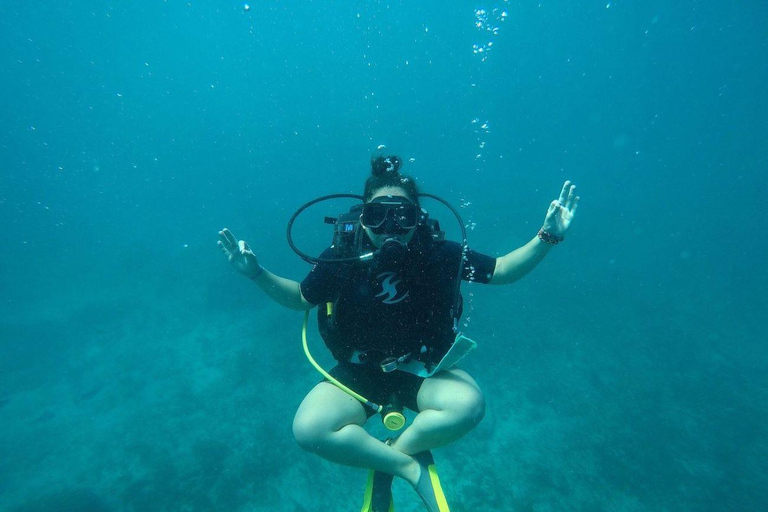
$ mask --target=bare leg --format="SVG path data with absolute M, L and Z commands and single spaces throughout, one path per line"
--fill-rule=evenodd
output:
M 479 387 L 471 376 L 461 369 L 450 369 L 425 380 L 418 394 L 417 400 L 421 412 L 416 416 L 410 426 L 392 445 L 397 450 L 410 455 L 444 446 L 458 439 L 474 428 L 482 420 L 485 410 L 485 400 Z
M 293 429 L 297 442 L 306 450 L 317 454 L 330 461 L 350 466 L 374 469 L 403 478 L 413 485 L 418 481 L 421 470 L 419 465 L 410 455 L 445 445 L 461 437 L 478 424 L 484 415 L 485 403 L 482 393 L 473 379 L 464 370 L 452 369 L 427 379 L 423 383 L 417 398 L 420 411 L 409 427 L 389 446 L 371 436 L 363 427 L 367 419 L 362 404 L 328 382 L 319 383 L 305 398 L 298 410 L 294 420 Z
M 324 382 L 319 384 L 305 397 L 296 414 L 293 426 L 294 436 L 301 447 L 330 461 L 350 466 L 368 468 L 398 476 L 412 482 L 417 479 L 420 469 L 414 459 L 372 437 L 363 427 L 367 419 L 362 404 L 331 384 Z

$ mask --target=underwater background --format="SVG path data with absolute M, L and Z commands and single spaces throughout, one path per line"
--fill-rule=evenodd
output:
M 460 206 L 472 248 L 498 257 L 532 239 L 566 178 L 575 182 L 582 201 L 569 236 L 532 274 L 508 288 L 465 284 L 464 332 L 481 345 L 462 365 L 478 380 L 489 401 L 485 420 L 462 440 L 434 452 L 452 511 L 758 511 L 768 504 L 768 403 L 766 185 L 768 137 L 768 4 L 761 0 L 467 2 L 345 1 L 170 1 L 119 2 L 98 0 L 44 3 L 0 0 L 0 510 L 12 512 L 274 511 L 279 512 L 358 511 L 367 471 L 333 465 L 303 451 L 292 440 L 291 419 L 304 394 L 320 379 L 300 349 L 301 313 L 282 309 L 232 270 L 215 245 L 223 226 L 249 243 L 267 269 L 298 281 L 310 270 L 286 245 L 285 224 L 299 205 L 324 193 L 361 193 L 370 155 L 380 144 L 402 157 L 422 188 Z M 342 201 L 312 208 L 296 225 L 298 246 L 317 254 L 332 236 L 322 218 L 350 207 Z M 423 510 L 409 486 L 395 482 L 397 511 Z M 459 231 L 446 208 L 424 203 L 455 239 Z M 332 362 L 313 329 L 312 348 L 326 366 Z M 375 417 L 371 431 L 383 435 Z

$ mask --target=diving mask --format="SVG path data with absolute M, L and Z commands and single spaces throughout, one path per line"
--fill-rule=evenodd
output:
M 403 196 L 380 196 L 363 205 L 361 217 L 361 224 L 376 234 L 388 233 L 401 234 L 413 229 L 418 225 L 421 215 L 421 209 Z

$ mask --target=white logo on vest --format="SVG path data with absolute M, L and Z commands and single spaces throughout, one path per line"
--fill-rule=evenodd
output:
M 399 279 L 393 282 L 393 280 L 396 276 L 396 272 L 385 272 L 378 275 L 377 279 L 383 279 L 382 284 L 382 291 L 375 296 L 377 298 L 386 296 L 381 302 L 385 304 L 396 304 L 402 301 L 410 294 L 407 290 L 404 295 L 398 297 L 397 285 L 402 282 Z

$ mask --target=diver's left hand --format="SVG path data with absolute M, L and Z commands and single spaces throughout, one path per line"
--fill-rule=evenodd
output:
M 564 238 L 567 231 L 575 215 L 579 199 L 575 194 L 575 186 L 570 181 L 566 181 L 563 186 L 558 200 L 553 200 L 548 209 L 542 229 L 552 235 L 562 238 Z

